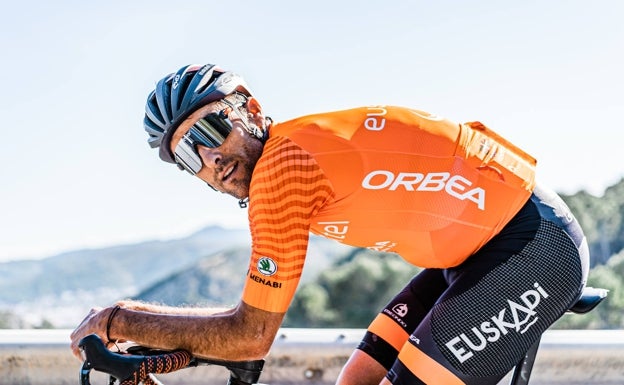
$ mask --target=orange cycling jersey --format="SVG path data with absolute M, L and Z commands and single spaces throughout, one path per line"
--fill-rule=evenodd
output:
M 421 267 L 444 268 L 458 265 L 481 247 L 504 227 L 528 199 L 535 185 L 535 159 L 478 122 L 459 124 L 413 109 L 384 106 L 360 108 L 307 116 L 274 125 L 253 174 L 250 189 L 249 221 L 252 238 L 252 256 L 242 300 L 252 306 L 269 311 L 285 312 L 293 297 L 304 264 L 309 232 L 335 239 L 346 244 L 397 253 L 410 263 Z

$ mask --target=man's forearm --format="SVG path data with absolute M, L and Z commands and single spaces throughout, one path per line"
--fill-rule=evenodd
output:
M 152 304 L 139 301 L 129 300 L 123 300 L 116 303 L 119 306 L 124 309 L 147 312 L 159 314 L 184 315 L 203 315 L 226 314 L 230 313 L 235 309 L 222 307 L 218 308 L 190 307 L 177 307 L 162 305 Z
M 118 339 L 131 341 L 144 346 L 167 350 L 184 349 L 199 357 L 232 360 L 258 359 L 267 354 L 283 318 L 283 313 L 272 313 L 253 308 L 241 303 L 237 308 L 218 313 L 206 313 L 212 309 L 198 309 L 194 312 L 185 312 L 178 309 L 154 305 L 124 302 L 119 305 L 129 305 L 121 308 L 115 315 L 110 325 L 109 333 L 112 340 Z M 170 314 L 166 309 L 174 309 Z

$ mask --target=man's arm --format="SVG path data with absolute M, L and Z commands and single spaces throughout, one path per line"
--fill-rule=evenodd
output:
M 229 360 L 246 360 L 263 358 L 268 353 L 283 319 L 285 313 L 275 313 L 258 309 L 241 302 L 236 308 L 223 312 L 209 315 L 198 312 L 171 314 L 121 308 L 115 314 L 110 325 L 109 333 L 111 340 L 122 340 L 131 341 L 143 346 L 167 350 L 184 349 L 199 357 Z M 113 308 L 94 309 L 71 335 L 72 342 L 71 347 L 75 356 L 80 357 L 78 346 L 80 339 L 89 334 L 95 333 L 105 340 L 108 320 Z
M 219 313 L 233 312 L 236 308 L 214 308 L 192 307 L 179 307 L 159 305 L 133 300 L 123 300 L 117 302 L 116 305 L 124 309 L 148 312 L 161 314 L 194 315 L 213 315 Z

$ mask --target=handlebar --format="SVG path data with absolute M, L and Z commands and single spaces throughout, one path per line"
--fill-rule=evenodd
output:
M 80 385 L 90 385 L 90 371 L 94 370 L 109 374 L 111 385 L 117 380 L 120 385 L 137 385 L 141 382 L 145 385 L 156 385 L 161 384 L 152 374 L 167 373 L 189 367 L 195 367 L 201 365 L 215 365 L 227 368 L 230 372 L 229 385 L 248 385 L 257 383 L 264 365 L 264 360 L 240 361 L 229 361 L 201 359 L 193 356 L 185 350 L 165 351 L 136 346 L 128 348 L 126 352 L 114 352 L 106 348 L 102 340 L 97 335 L 93 334 L 83 338 L 79 343 L 79 347 L 83 353 L 84 361 L 80 371 Z

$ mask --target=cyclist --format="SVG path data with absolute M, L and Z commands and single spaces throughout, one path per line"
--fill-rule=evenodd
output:
M 187 309 L 124 301 L 103 309 L 93 309 L 72 334 L 72 348 L 78 356 L 77 342 L 83 337 L 95 332 L 106 341 L 131 340 L 142 345 L 164 349 L 184 348 L 201 357 L 235 360 L 257 359 L 266 356 L 295 292 L 304 264 L 310 231 L 352 245 L 400 254 L 408 262 L 424 268 L 375 318 L 339 376 L 339 384 L 495 384 L 517 363 L 536 339 L 575 302 L 584 287 L 588 270 L 588 249 L 582 230 L 560 197 L 535 182 L 535 159 L 479 122 L 457 123 L 419 110 L 390 106 L 365 107 L 306 116 L 280 123 L 272 123 L 241 77 L 212 65 L 190 65 L 161 79 L 148 97 L 144 125 L 151 146 L 159 148 L 159 158 L 193 174 L 214 189 L 238 198 L 240 206 L 249 206 L 252 253 L 240 304 L 231 309 Z M 184 197 L 174 197 L 163 206 L 164 211 L 193 207 Z

